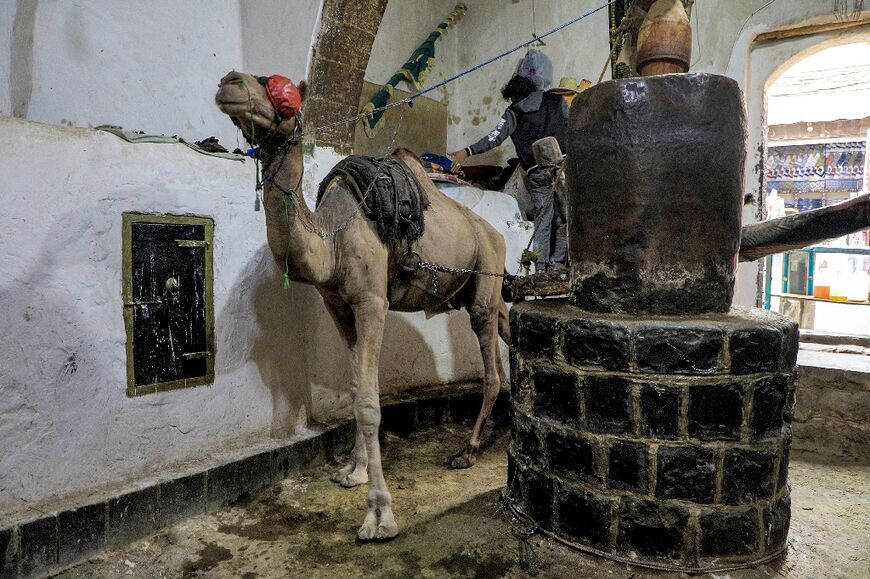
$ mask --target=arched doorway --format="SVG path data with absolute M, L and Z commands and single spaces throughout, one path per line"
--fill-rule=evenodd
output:
M 847 39 L 828 40 L 801 50 L 772 73 L 765 87 L 766 119 L 766 144 L 763 175 L 764 214 L 770 218 L 806 211 L 841 202 L 867 191 L 868 136 L 870 132 L 870 38 L 866 34 Z M 841 334 L 870 334 L 870 236 L 864 231 L 801 250 L 769 257 L 765 262 L 764 307 L 783 312 L 799 321 L 802 329 Z

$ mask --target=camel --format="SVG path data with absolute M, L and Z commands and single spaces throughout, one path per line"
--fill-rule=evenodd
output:
M 407 249 L 405 245 L 387 246 L 380 240 L 374 223 L 358 211 L 358 201 L 343 176 L 336 177 L 328 184 L 314 212 L 308 208 L 301 192 L 303 156 L 298 136 L 301 131 L 301 114 L 285 118 L 275 109 L 263 84 L 268 80 L 233 71 L 222 78 L 215 98 L 218 107 L 234 121 L 249 142 L 260 147 L 264 179 L 263 197 L 268 243 L 277 265 L 293 280 L 315 286 L 351 353 L 353 405 L 356 428 L 355 442 L 348 463 L 333 474 L 331 479 L 346 488 L 368 482 L 367 513 L 357 536 L 360 541 L 392 540 L 399 532 L 391 507 L 391 497 L 383 475 L 378 437 L 381 413 L 377 370 L 387 310 L 439 312 L 451 307 L 465 307 L 479 342 L 484 368 L 483 403 L 466 447 L 447 461 L 454 469 L 473 466 L 480 443 L 481 431 L 489 417 L 504 377 L 498 346 L 498 335 L 509 344 L 508 310 L 501 294 L 501 277 L 440 271 L 437 275 L 437 293 L 433 293 L 432 272 L 411 269 L 397 276 Z M 398 148 L 391 156 L 401 162 L 428 196 L 430 206 L 425 213 L 425 230 L 412 249 L 424 261 L 454 268 L 491 272 L 504 272 L 505 243 L 499 232 L 466 207 L 445 196 L 434 185 L 413 153 Z M 342 228 L 335 236 L 321 236 Z

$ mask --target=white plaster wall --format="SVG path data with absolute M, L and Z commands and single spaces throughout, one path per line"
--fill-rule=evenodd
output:
M 280 74 L 298 82 L 307 76 L 312 49 L 316 41 L 323 0 L 240 0 L 244 71 L 256 75 L 268 76 L 272 74 Z
M 253 212 L 253 164 L 207 157 L 180 145 L 132 145 L 104 132 L 34 123 L 7 117 L 0 119 L 0 146 L 8 152 L 0 160 L 0 196 L 8 205 L 0 220 L 0 325 L 5 331 L 0 343 L 0 520 L 9 520 L 58 501 L 132 485 L 219 461 L 224 454 L 265 443 L 271 439 L 304 434 L 310 418 L 326 420 L 350 415 L 349 356 L 316 291 L 299 283 L 282 290 L 281 275 L 265 245 L 263 214 Z M 121 214 L 127 211 L 206 215 L 215 219 L 214 279 L 216 349 L 215 384 L 131 398 L 126 396 L 126 356 L 121 287 Z M 424 314 L 390 314 L 386 328 L 380 377 L 385 395 L 417 386 L 472 380 L 481 374 L 480 352 L 464 311 L 427 318 Z M 306 158 L 307 201 L 312 205 L 315 186 L 340 157 L 321 148 Z M 499 196 L 498 200 L 474 199 L 468 204 L 494 222 L 516 211 Z M 515 259 L 527 237 L 521 229 L 511 234 L 511 260 Z
M 16 3 L 11 1 L 0 2 L 0 116 L 11 115 L 12 111 L 10 88 L 12 33 L 16 10 Z
M 0 175 L 0 195 L 6 207 L 0 218 L 0 328 L 0 515 L 54 498 L 138 481 L 274 437 L 301 432 L 306 426 L 310 406 L 305 351 L 307 309 L 288 306 L 319 299 L 312 290 L 297 286 L 285 291 L 266 245 L 263 213 L 253 212 L 253 165 L 197 154 L 181 144 L 131 145 L 107 133 L 39 124 L 0 117 Z M 216 357 L 214 385 L 130 398 L 126 394 L 126 344 L 121 291 L 121 215 L 128 210 L 211 216 L 215 222 L 214 273 Z
M 213 96 L 219 79 L 228 71 L 242 67 L 242 40 L 239 0 L 191 0 L 183 2 L 156 0 L 146 3 L 133 3 L 114 0 L 90 0 L 86 2 L 17 2 L 19 12 L 26 5 L 36 5 L 32 45 L 23 41 L 21 33 L 15 32 L 17 61 L 13 82 L 21 84 L 29 75 L 32 85 L 28 93 L 20 97 L 27 103 L 18 116 L 41 122 L 83 127 L 111 124 L 157 134 L 178 135 L 192 142 L 215 134 L 231 151 L 236 145 L 235 132 L 213 105 Z
M 131 145 L 109 134 L 0 116 L 0 195 L 8 208 L 0 217 L 0 326 L 4 331 L 0 343 L 0 520 L 31 514 L 55 504 L 209 465 L 230 453 L 267 443 L 270 438 L 303 435 L 310 421 L 349 416 L 348 356 L 318 294 L 310 287 L 295 283 L 286 291 L 266 245 L 263 214 L 253 212 L 254 165 L 199 155 L 181 145 Z M 299 77 L 298 62 L 278 71 L 282 56 L 264 53 L 271 45 L 258 39 L 242 46 L 237 3 L 134 6 L 100 0 L 88 4 L 34 3 L 33 91 L 25 93 L 27 116 L 82 125 L 114 121 L 127 127 L 187 136 L 175 123 L 203 124 L 232 147 L 236 131 L 211 101 L 220 76 L 241 63 Z M 126 396 L 126 358 L 121 289 L 121 214 L 126 211 L 207 215 L 215 219 L 216 378 L 213 385 L 131 398 Z M 481 375 L 479 350 L 464 312 L 425 318 L 424 314 L 390 314 L 380 369 L 383 391 L 388 394 L 414 386 L 472 380 Z M 326 148 L 306 157 L 306 198 L 312 206 L 317 184 L 340 157 Z M 475 210 L 496 224 L 515 219 L 515 210 L 497 201 L 474 199 Z M 180 51 L 177 33 L 196 46 L 210 45 L 223 30 L 226 52 Z M 508 234 L 511 266 L 528 238 L 520 230 Z M 420 20 L 419 30 L 427 30 L 447 13 L 439 7 Z M 0 27 L 0 48 L 12 42 L 7 19 Z M 246 27 L 264 16 L 245 3 Z M 312 8 L 303 27 L 315 27 L 318 16 Z M 309 59 L 311 35 L 297 49 Z M 99 52 L 111 44 L 115 63 Z M 5 3 L 0 14 L 14 18 L 16 13 Z M 153 23 L 146 31 L 130 30 L 144 22 Z M 280 42 L 280 25 L 268 31 Z M 0 62 L 11 63 L 9 48 Z M 194 68 L 193 78 L 180 78 Z

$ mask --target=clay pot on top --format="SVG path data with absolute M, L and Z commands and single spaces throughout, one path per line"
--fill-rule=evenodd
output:
M 637 51 L 637 69 L 641 76 L 647 76 L 672 73 L 684 73 L 689 70 L 692 39 L 692 31 L 688 16 L 681 0 L 658 0 L 651 7 L 638 32 Z

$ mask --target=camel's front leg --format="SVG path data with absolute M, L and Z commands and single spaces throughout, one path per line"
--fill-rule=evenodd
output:
M 391 508 L 391 495 L 387 489 L 383 474 L 378 436 L 381 417 L 378 380 L 378 365 L 387 308 L 386 298 L 372 296 L 354 306 L 354 310 L 358 340 L 354 349 L 353 369 L 355 390 L 354 411 L 358 431 L 363 437 L 368 459 L 368 471 L 369 489 L 367 497 L 368 511 L 362 526 L 358 532 L 358 540 L 365 541 L 393 539 L 399 532 Z
M 332 474 L 331 480 L 347 488 L 357 486 L 364 483 L 368 480 L 367 467 L 368 462 L 364 436 L 361 430 L 357 425 L 354 446 L 347 463 Z M 357 340 L 357 336 L 354 313 L 351 307 L 339 297 L 331 294 L 324 294 L 324 303 L 354 357 Z M 352 396 L 356 399 L 358 380 L 352 384 Z M 355 358 L 353 364 L 355 369 L 357 365 Z

